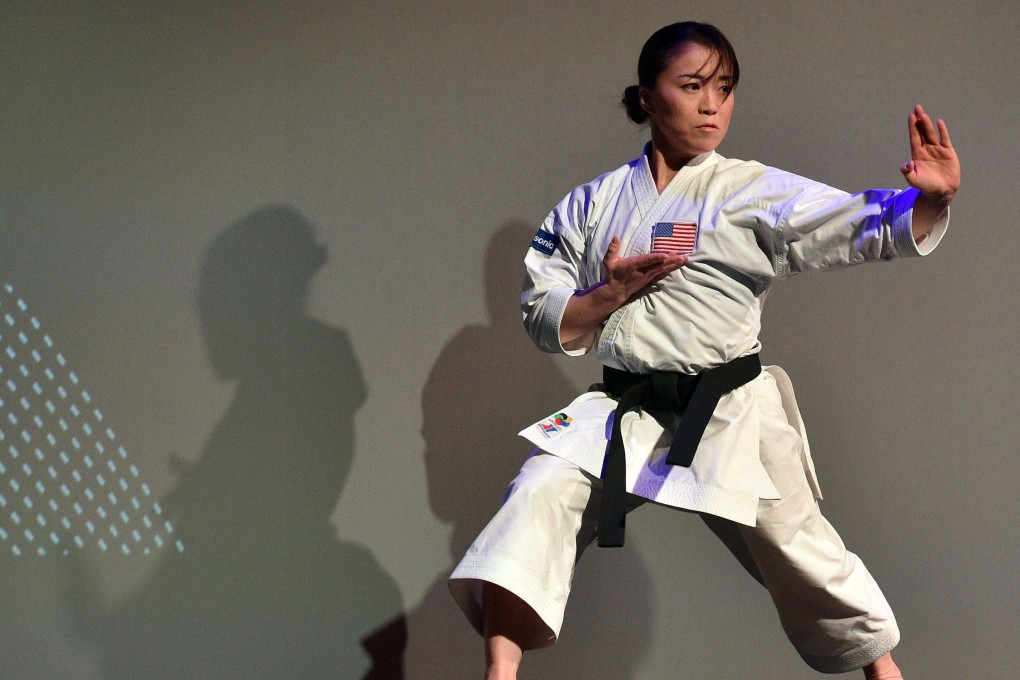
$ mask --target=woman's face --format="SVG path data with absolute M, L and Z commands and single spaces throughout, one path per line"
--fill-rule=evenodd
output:
M 683 162 L 693 157 L 716 149 L 725 137 L 733 111 L 732 75 L 728 69 L 720 66 L 718 53 L 712 49 L 692 42 L 681 48 L 671 59 L 659 76 L 654 88 L 642 88 L 640 93 L 642 105 L 649 114 L 653 144 L 666 156 Z

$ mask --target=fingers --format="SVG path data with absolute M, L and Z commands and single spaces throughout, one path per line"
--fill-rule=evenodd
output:
M 919 120 L 917 113 L 917 109 L 921 107 L 916 107 L 914 111 L 908 116 L 908 134 L 911 153 L 912 157 L 916 156 L 916 152 L 921 148 L 922 142 L 918 124 Z
M 655 252 L 624 258 L 618 258 L 619 243 L 615 237 L 608 247 L 604 262 L 607 266 L 611 265 L 614 270 L 627 270 L 646 273 L 661 269 L 671 271 L 687 262 L 688 256 L 665 253 Z
M 938 129 L 941 141 L 943 145 L 949 148 L 953 147 L 949 134 L 947 126 L 942 119 L 938 119 Z
M 689 261 L 689 256 L 685 255 L 676 255 L 671 257 L 664 265 L 664 268 L 667 273 L 674 271 L 686 265 Z
M 930 176 L 929 169 L 935 169 L 935 176 L 947 176 L 944 170 L 953 171 L 952 165 L 956 164 L 955 176 L 959 176 L 958 164 L 946 123 L 941 118 L 934 122 L 919 103 L 913 109 L 908 118 L 908 129 L 910 148 L 910 161 L 900 166 L 900 170 L 910 185 L 920 188 L 918 182 L 929 180 L 921 178 L 922 173 Z
M 650 253 L 646 255 L 636 256 L 633 260 L 635 269 L 649 275 L 656 275 L 659 273 L 668 273 L 677 269 L 687 263 L 688 259 L 687 255 L 678 255 L 662 253 Z
M 917 104 L 908 117 L 908 129 L 911 159 L 899 167 L 908 184 L 926 194 L 937 197 L 947 204 L 959 188 L 961 175 L 959 159 L 953 146 L 946 123 L 941 118 L 934 123 L 922 106 Z
M 917 105 L 910 117 L 911 139 L 913 144 L 915 136 L 919 144 L 938 144 L 939 140 L 935 127 L 930 118 L 921 105 Z
M 603 263 L 608 266 L 609 264 L 617 259 L 619 249 L 621 244 L 619 237 L 613 237 L 607 249 L 607 251 L 603 259 Z
M 688 263 L 688 256 L 675 256 L 663 262 L 659 266 L 644 271 L 645 281 L 644 286 L 654 285 L 668 276 Z
M 655 275 L 654 282 L 658 281 L 684 266 L 688 263 L 689 259 L 687 256 L 679 256 L 678 258 L 663 264 Z
M 938 119 L 937 126 L 919 103 L 914 108 L 908 119 L 909 134 L 912 149 L 925 145 L 940 145 L 948 147 L 952 146 L 946 124 L 942 119 Z
M 661 279 L 687 263 L 689 258 L 685 256 L 660 253 L 650 253 L 633 257 L 610 259 L 608 253 L 605 260 L 606 276 L 606 283 L 618 291 L 622 291 L 628 296 L 634 294 Z
M 926 113 L 923 113 L 919 118 L 918 125 L 920 133 L 925 144 L 939 144 L 938 134 L 931 119 Z

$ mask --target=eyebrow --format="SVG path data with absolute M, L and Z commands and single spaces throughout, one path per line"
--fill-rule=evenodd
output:
M 698 73 L 691 74 L 678 74 L 676 78 L 687 78 L 704 81 L 716 75 L 714 73 L 710 73 L 706 75 Z M 733 77 L 729 75 L 720 75 L 716 77 L 723 81 L 733 81 Z

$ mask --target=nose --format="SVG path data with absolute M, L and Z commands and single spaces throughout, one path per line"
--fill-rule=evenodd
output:
M 711 115 L 717 112 L 721 100 L 722 94 L 708 87 L 702 89 L 703 94 L 699 102 L 699 112 L 703 114 Z

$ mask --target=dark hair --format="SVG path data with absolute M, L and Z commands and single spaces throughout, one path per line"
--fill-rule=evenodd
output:
M 646 123 L 650 117 L 640 104 L 639 93 L 640 87 L 649 88 L 654 87 L 659 76 L 676 53 L 689 43 L 696 43 L 715 51 L 719 57 L 718 68 L 729 70 L 732 77 L 732 86 L 735 88 L 739 80 L 739 66 L 735 52 L 731 44 L 722 32 L 713 25 L 696 22 L 681 22 L 666 26 L 658 30 L 645 42 L 638 61 L 638 85 L 632 85 L 626 88 L 621 102 L 625 109 L 629 119 L 638 124 Z

